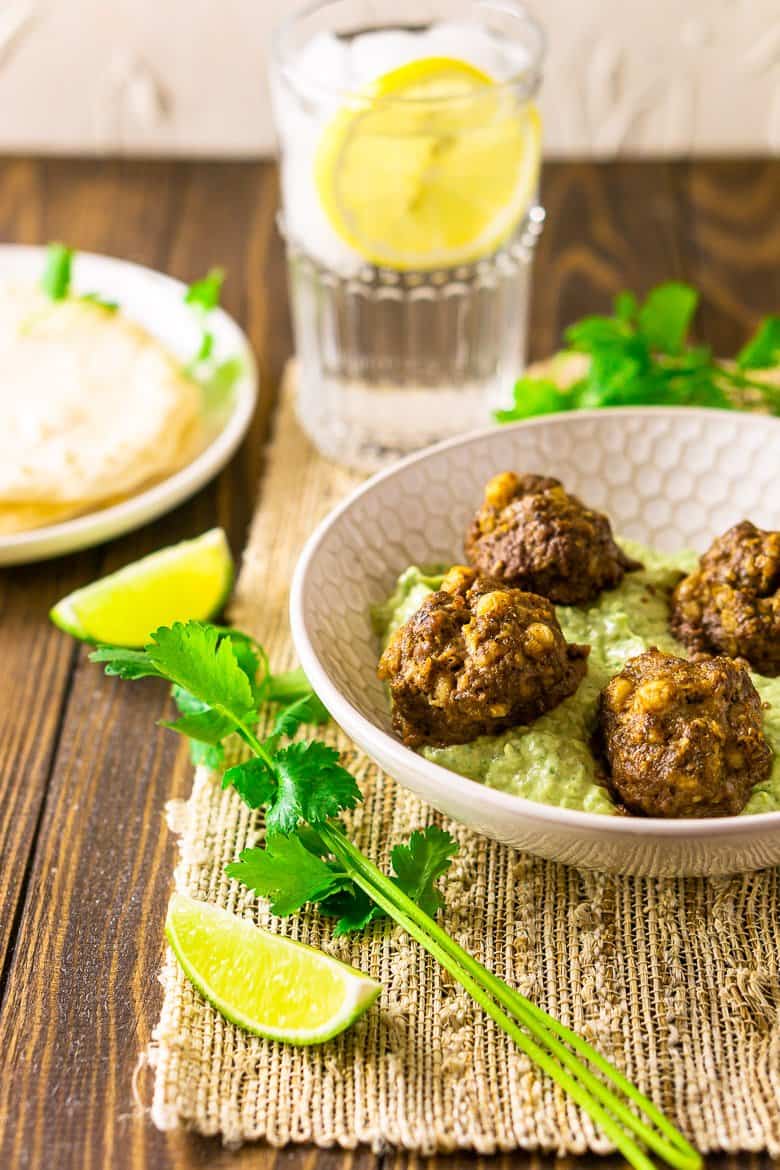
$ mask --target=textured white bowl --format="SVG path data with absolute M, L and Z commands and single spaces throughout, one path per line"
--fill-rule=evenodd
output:
M 644 408 L 557 415 L 470 435 L 427 450 L 372 478 L 329 515 L 309 540 L 296 567 L 291 596 L 292 631 L 300 661 L 318 695 L 347 734 L 392 777 L 453 819 L 516 848 L 577 866 L 616 873 L 677 876 L 742 872 L 780 863 L 780 812 L 731 818 L 670 820 L 615 817 L 557 808 L 489 788 L 429 762 L 401 744 L 392 731 L 385 692 L 376 675 L 378 647 L 370 626 L 369 605 L 386 597 L 400 571 L 412 563 L 462 560 L 462 534 L 479 501 L 485 480 L 505 468 L 555 475 L 592 505 L 608 512 L 617 533 L 669 550 L 692 546 L 702 551 L 714 537 L 745 516 L 761 527 L 780 528 L 780 420 L 720 411 Z

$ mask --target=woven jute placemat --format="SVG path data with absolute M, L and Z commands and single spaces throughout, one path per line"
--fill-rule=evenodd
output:
M 276 1145 L 297 1142 L 421 1151 L 540 1149 L 564 1153 L 607 1152 L 611 1147 L 553 1084 L 542 1078 L 455 984 L 402 931 L 383 926 L 347 940 L 333 940 L 328 922 L 312 913 L 281 921 L 224 875 L 224 866 L 259 835 L 255 817 L 204 770 L 197 771 L 190 800 L 171 808 L 169 820 L 181 843 L 176 889 L 254 918 L 257 922 L 327 950 L 383 981 L 380 1004 L 338 1041 L 301 1051 L 254 1038 L 226 1022 L 192 989 L 169 953 L 162 974 L 164 1001 L 150 1056 L 155 1071 L 151 1119 L 163 1130 L 182 1125 L 233 1143 L 259 1138 Z M 504 979 L 583 1034 L 668 1112 L 702 1151 L 766 1150 L 780 1156 L 780 1029 L 778 1025 L 780 926 L 777 870 L 726 880 L 644 880 L 595 875 L 540 861 L 449 825 L 461 847 L 446 883 L 446 929 Z M 289 386 L 284 397 L 230 619 L 265 643 L 276 670 L 294 665 L 287 618 L 288 588 L 297 554 L 316 521 L 355 484 L 355 478 L 317 456 L 296 425 Z M 432 811 L 384 776 L 332 726 L 326 736 L 343 751 L 367 798 L 351 820 L 357 845 L 386 864 L 388 843 L 435 819 Z

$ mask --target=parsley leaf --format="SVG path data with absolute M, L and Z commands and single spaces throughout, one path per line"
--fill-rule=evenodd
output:
M 277 785 L 275 800 L 269 805 L 266 822 L 269 833 L 293 833 L 301 820 L 316 829 L 343 810 L 354 808 L 362 796 L 354 778 L 339 762 L 339 752 L 319 741 L 310 741 L 306 743 L 292 743 L 273 756 Z
M 74 250 L 60 243 L 52 243 L 48 245 L 45 268 L 41 281 L 42 288 L 51 299 L 56 301 L 65 299 L 70 289 Z
M 737 364 L 740 369 L 760 369 L 780 366 L 780 315 L 773 315 L 763 319 L 754 335 L 737 355 Z
M 351 882 L 345 871 L 324 861 L 309 851 L 297 836 L 276 836 L 268 841 L 264 848 L 256 847 L 242 851 L 238 861 L 226 866 L 226 873 L 262 896 L 270 898 L 272 912 L 281 916 L 289 915 L 307 903 L 316 903 L 341 889 L 351 887 Z

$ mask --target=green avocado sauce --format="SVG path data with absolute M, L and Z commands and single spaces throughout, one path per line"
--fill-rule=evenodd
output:
M 668 598 L 681 573 L 690 572 L 698 558 L 690 550 L 668 556 L 631 541 L 620 541 L 627 552 L 645 565 L 643 570 L 626 574 L 619 588 L 604 593 L 589 606 L 555 607 L 566 640 L 591 645 L 587 673 L 576 693 L 529 726 L 513 728 L 497 736 L 482 736 L 469 743 L 441 748 L 423 747 L 420 754 L 433 762 L 489 786 L 547 804 L 605 814 L 618 813 L 610 793 L 598 781 L 589 742 L 595 726 L 598 694 L 612 676 L 619 672 L 627 660 L 652 646 L 685 657 L 685 648 L 668 632 Z M 373 626 L 383 646 L 395 629 L 409 619 L 427 596 L 439 587 L 443 571 L 441 566 L 424 571 L 412 565 L 402 573 L 390 598 L 372 609 Z M 764 730 L 774 753 L 773 769 L 767 780 L 755 786 L 743 814 L 780 810 L 780 678 L 771 679 L 752 672 L 752 679 L 765 705 Z

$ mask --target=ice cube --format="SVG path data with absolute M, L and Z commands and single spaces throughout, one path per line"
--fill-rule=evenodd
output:
M 405 31 L 388 29 L 368 32 L 360 34 L 351 41 L 349 49 L 351 82 L 354 89 L 359 89 L 387 73 L 427 54 L 420 51 L 421 34 Z
M 500 81 L 505 80 L 517 73 L 523 66 L 518 64 L 518 44 L 504 42 L 482 24 L 450 21 L 433 25 L 419 39 L 420 56 L 447 57 L 465 61 L 479 69 L 495 80 Z
M 349 85 L 349 53 L 347 44 L 333 33 L 321 32 L 311 38 L 301 49 L 295 59 L 295 73 L 303 76 L 310 84 L 342 89 Z

